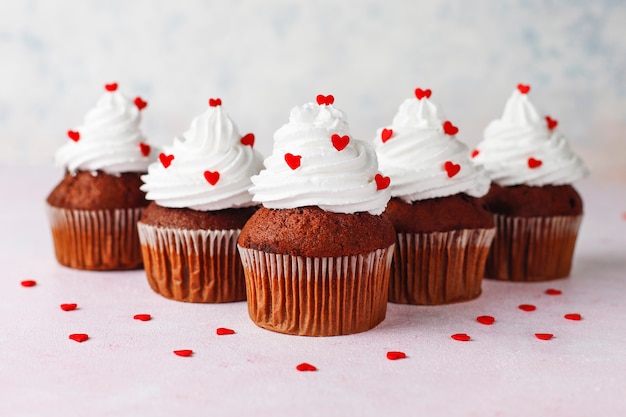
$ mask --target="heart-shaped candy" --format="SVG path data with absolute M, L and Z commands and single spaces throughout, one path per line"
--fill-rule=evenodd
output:
M 518 89 L 520 93 L 525 94 L 526 94 L 530 91 L 530 87 L 529 85 L 525 85 L 520 83 L 520 84 L 517 85 L 517 89 Z
M 386 355 L 387 359 L 391 360 L 395 360 L 402 359 L 406 358 L 407 356 L 404 352 L 394 351 L 388 351 Z
M 248 133 L 242 137 L 240 141 L 242 145 L 253 147 L 254 145 L 255 139 L 255 135 L 252 133 Z
M 346 148 L 350 141 L 350 139 L 348 135 L 341 136 L 337 134 L 333 134 L 331 137 L 331 140 L 334 147 L 339 151 L 341 151 Z
M 149 104 L 140 97 L 136 97 L 134 100 L 134 103 L 135 105 L 140 111 L 144 109 L 144 108 Z
M 75 142 L 79 141 L 80 137 L 80 133 L 77 131 L 70 130 L 67 132 L 67 136 L 72 140 Z
M 68 338 L 77 342 L 81 343 L 89 339 L 89 336 L 86 334 L 70 334 Z
M 458 333 L 460 334 L 455 334 L 451 335 L 451 338 L 458 341 L 468 341 L 471 339 L 470 336 L 464 333 Z
M 430 89 L 426 89 L 424 90 L 420 88 L 416 88 L 415 91 L 415 95 L 418 100 L 420 100 L 425 97 L 428 98 L 430 98 L 432 93 Z
M 173 351 L 174 354 L 178 356 L 184 357 L 188 357 L 192 355 L 193 353 L 193 351 L 188 349 L 184 349 L 182 350 L 177 350 Z
M 384 143 L 390 139 L 391 138 L 393 134 L 393 130 L 384 128 L 381 132 L 381 139 L 383 143 Z
M 149 314 L 137 314 L 132 317 L 136 320 L 143 321 L 147 321 L 151 320 L 151 315 Z
M 451 161 L 446 161 L 444 164 L 444 168 L 446 171 L 449 178 L 451 178 L 458 174 L 460 172 L 461 168 L 460 164 L 456 164 Z
M 300 167 L 301 163 L 301 158 L 303 158 L 299 155 L 294 155 L 290 153 L 286 153 L 288 154 L 285 154 L 284 158 L 288 166 L 293 170 L 294 170 Z
M 332 105 L 334 102 L 334 97 L 333 95 L 329 95 L 325 96 L 320 94 L 321 95 L 317 95 L 316 100 L 317 104 L 320 105 Z
M 533 157 L 529 157 L 527 163 L 529 168 L 534 169 L 535 169 L 541 166 L 542 165 L 542 161 Z
M 148 157 L 150 154 L 151 149 L 150 145 L 149 145 L 142 142 L 140 143 L 139 144 L 140 150 L 141 152 L 144 157 Z
M 222 104 L 222 102 L 220 98 L 210 98 L 209 101 L 209 105 L 212 107 L 221 106 Z
M 549 116 L 545 116 L 546 121 L 548 129 L 551 130 L 555 129 L 557 127 L 558 123 L 559 122 L 555 119 L 553 119 Z
M 374 178 L 377 186 L 377 190 L 383 190 L 389 187 L 390 183 L 391 182 L 390 177 L 381 175 L 379 172 L 378 174 L 376 174 Z
M 485 325 L 491 325 L 495 322 L 495 318 L 491 316 L 485 315 L 481 316 L 479 316 L 476 318 L 477 322 L 478 322 Z
M 537 339 L 544 340 L 549 340 L 553 338 L 553 334 L 545 333 L 536 333 L 535 336 Z
M 118 86 L 119 85 L 115 82 L 113 83 L 105 84 L 105 90 L 109 92 L 113 92 L 117 90 Z
M 452 136 L 457 134 L 459 129 L 455 126 L 449 121 L 445 121 L 443 124 L 443 129 L 445 134 Z
M 207 182 L 208 182 L 212 185 L 214 185 L 218 182 L 220 177 L 220 173 L 217 171 L 208 171 L 208 170 L 204 172 L 204 176 Z
M 75 303 L 68 303 L 66 304 L 61 304 L 60 307 L 63 311 L 71 311 L 76 309 L 77 308 L 77 304 Z
M 235 334 L 235 331 L 231 329 L 221 327 L 216 329 L 216 334 L 219 335 L 230 335 Z
M 308 363 L 302 363 L 298 365 L 297 364 L 296 369 L 299 371 L 317 371 L 317 368 L 314 366 Z
M 165 167 L 163 168 L 168 168 L 171 164 L 174 159 L 174 155 L 167 155 L 164 153 L 160 153 L 159 155 L 159 159 L 162 164 Z

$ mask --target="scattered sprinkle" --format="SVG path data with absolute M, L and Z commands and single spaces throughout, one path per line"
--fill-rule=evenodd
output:
M 32 287 L 38 284 L 37 283 L 35 280 L 25 280 L 20 282 L 23 287 Z
M 424 90 L 420 88 L 416 88 L 415 91 L 415 95 L 418 100 L 420 100 L 425 97 L 430 99 L 432 92 L 430 89 L 426 89 Z
M 79 141 L 80 137 L 80 133 L 77 131 L 69 130 L 67 133 L 67 135 L 71 140 L 75 142 Z
M 479 155 L 480 151 L 477 149 L 473 149 L 471 153 L 471 157 L 474 158 Z
M 325 96 L 320 94 L 316 96 L 316 101 L 318 105 L 332 105 L 334 102 L 334 96 L 332 95 Z
M 407 357 L 407 356 L 404 352 L 394 351 L 389 351 L 391 352 L 387 352 L 386 357 L 390 360 L 394 360 L 403 359 Z
M 76 341 L 76 342 L 81 343 L 89 339 L 89 336 L 86 334 L 70 334 L 69 337 L 69 339 Z
M 451 161 L 446 161 L 444 164 L 444 168 L 447 173 L 447 175 L 450 179 L 456 175 L 460 172 L 461 168 L 460 164 L 456 164 Z
M 144 157 L 148 157 L 150 155 L 151 149 L 150 145 L 142 142 L 140 144 L 139 142 L 140 150 L 141 152 Z
M 542 161 L 537 159 L 533 157 L 529 157 L 527 162 L 528 166 L 530 169 L 534 169 L 538 168 L 542 165 Z
M 451 338 L 458 341 L 468 341 L 471 339 L 470 336 L 464 333 L 457 333 L 459 334 L 455 334 L 451 335 Z
M 174 159 L 174 155 L 168 155 L 164 153 L 160 153 L 159 155 L 159 159 L 162 164 L 165 167 L 163 168 L 168 168 L 171 164 Z
M 114 83 L 105 84 L 105 89 L 110 92 L 113 92 L 117 90 L 118 88 L 118 83 L 114 82 Z
M 390 183 L 391 182 L 390 177 L 386 176 L 381 175 L 383 174 L 377 173 L 374 178 L 377 186 L 377 190 L 383 190 L 389 187 Z
M 230 335 L 235 334 L 235 331 L 231 329 L 221 327 L 216 329 L 216 334 L 219 335 Z
M 393 129 L 388 129 L 384 128 L 381 132 L 381 139 L 383 143 L 384 143 L 390 139 L 392 137 L 393 133 Z
M 317 368 L 314 366 L 308 363 L 302 363 L 298 365 L 297 364 L 296 369 L 299 371 L 305 372 L 308 371 L 317 371 Z
M 564 315 L 564 318 L 570 320 L 578 321 L 582 320 L 582 316 L 578 313 L 569 313 Z
M 188 349 L 183 349 L 185 350 L 174 350 L 173 353 L 178 356 L 184 357 L 188 357 L 192 355 L 193 353 L 193 351 Z
M 549 340 L 553 338 L 553 334 L 545 333 L 535 333 L 535 337 L 538 339 L 543 340 Z
M 346 148 L 350 141 L 350 137 L 346 135 L 342 136 L 336 134 L 331 135 L 331 140 L 334 147 L 337 151 L 341 151 Z
M 77 308 L 77 304 L 75 303 L 67 303 L 65 304 L 61 304 L 60 307 L 63 311 L 71 311 L 76 309 Z
M 529 85 L 525 85 L 520 83 L 520 84 L 517 85 L 517 89 L 523 94 L 527 94 L 530 90 L 530 86 Z
M 217 171 L 210 171 L 206 170 L 208 171 L 204 171 L 204 177 L 209 184 L 214 185 L 218 182 L 220 177 L 220 173 Z
M 222 104 L 222 102 L 220 98 L 210 98 L 209 101 L 209 106 L 214 107 L 221 106 Z
M 450 121 L 445 121 L 443 124 L 443 129 L 445 134 L 452 136 L 457 134 L 459 130 L 458 127 L 454 126 Z
M 285 160 L 288 166 L 293 170 L 294 170 L 300 167 L 301 163 L 301 158 L 303 158 L 299 155 L 295 155 L 290 153 L 286 153 L 284 157 Z
M 253 147 L 255 142 L 255 136 L 253 133 L 249 133 L 245 135 L 240 139 L 241 144 L 247 146 Z
M 545 290 L 545 294 L 553 296 L 561 295 L 562 293 L 562 291 L 557 289 L 552 288 Z
M 134 103 L 135 105 L 140 111 L 147 107 L 148 103 L 141 98 L 142 97 L 137 97 L 134 99 Z
M 545 116 L 546 121 L 548 129 L 551 130 L 555 129 L 557 127 L 558 123 L 558 121 L 557 120 L 552 118 L 549 116 Z
M 152 318 L 150 314 L 137 314 L 132 317 L 136 320 L 143 321 L 148 321 Z
M 491 325 L 495 322 L 495 318 L 491 316 L 485 315 L 481 316 L 479 316 L 475 319 L 480 323 L 486 325 Z
M 519 309 L 524 311 L 528 312 L 536 310 L 536 306 L 529 304 L 522 304 L 518 306 Z

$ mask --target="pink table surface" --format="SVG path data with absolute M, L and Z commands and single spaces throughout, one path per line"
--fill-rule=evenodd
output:
M 198 415 L 401 416 L 626 416 L 626 186 L 586 181 L 578 186 L 587 205 L 571 278 L 545 283 L 522 284 L 485 281 L 482 296 L 471 302 L 435 307 L 389 305 L 386 321 L 373 330 L 352 336 L 317 338 L 286 336 L 258 328 L 248 319 L 246 304 L 204 305 L 175 302 L 155 294 L 148 286 L 143 271 L 121 272 L 88 272 L 69 269 L 56 264 L 43 201 L 62 174 L 51 168 L 0 168 L 2 202 L 0 256 L 4 269 L 0 281 L 0 416 L 194 416 Z M 299 372 L 294 368 L 303 361 L 316 365 L 318 372 Z M 486 327 L 475 320 L 478 315 L 494 315 L 496 323 Z M 70 333 L 89 333 L 89 340 L 81 344 L 68 339 Z M 388 351 L 404 351 L 408 358 L 394 361 L 385 358 Z M 468 333 L 472 341 L 460 342 L 450 338 L 453 333 Z M 193 357 L 178 357 L 171 352 L 178 349 L 193 349 Z M 152 321 L 143 322 L 132 319 L 136 313 L 151 313 Z M 78 303 L 78 310 L 66 312 L 60 309 L 61 303 Z M 236 330 L 234 335 L 216 336 L 218 326 Z M 535 312 L 522 312 L 517 305 L 526 303 L 538 306 Z M 582 321 L 565 320 L 565 313 L 581 313 Z M 534 333 L 553 333 L 553 340 L 537 340 Z M 563 295 L 551 296 L 543 293 L 548 287 L 561 290 Z M 26 288 L 19 284 L 26 279 L 37 280 L 37 286 Z

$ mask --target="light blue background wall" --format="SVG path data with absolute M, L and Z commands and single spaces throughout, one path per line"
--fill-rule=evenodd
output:
M 140 95 L 150 102 L 144 114 L 143 129 L 152 142 L 163 145 L 187 128 L 191 118 L 205 110 L 208 97 L 220 97 L 242 133 L 255 132 L 259 148 L 266 156 L 270 151 L 273 131 L 286 122 L 292 106 L 313 100 L 317 93 L 334 93 L 337 106 L 347 112 L 354 137 L 371 139 L 377 127 L 389 124 L 401 101 L 411 95 L 415 87 L 432 88 L 433 98 L 460 129 L 459 138 L 471 144 L 477 143 L 487 122 L 501 114 L 505 101 L 518 81 L 532 84 L 532 98 L 540 109 L 558 119 L 561 130 L 571 139 L 572 147 L 584 157 L 596 178 L 626 181 L 626 1 L 467 1 L 320 0 L 316 1 L 252 0 L 209 1 L 85 0 L 29 1 L 2 1 L 0 5 L 0 164 L 51 164 L 54 151 L 67 140 L 64 132 L 78 124 L 100 95 L 104 83 L 117 80 L 128 95 Z

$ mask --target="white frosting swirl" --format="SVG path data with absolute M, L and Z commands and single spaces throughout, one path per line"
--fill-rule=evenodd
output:
M 259 175 L 252 177 L 254 185 L 251 189 L 255 201 L 261 202 L 265 207 L 275 209 L 317 206 L 327 211 L 339 213 L 367 212 L 377 215 L 383 212 L 390 197 L 389 187 L 379 190 L 375 178 L 378 173 L 378 167 L 375 153 L 369 144 L 351 137 L 344 113 L 330 105 L 318 105 L 311 102 L 300 106 L 296 106 L 291 110 L 289 123 L 283 126 L 275 132 L 273 152 L 264 162 L 266 168 Z M 345 148 L 339 150 L 333 145 L 332 138 L 334 134 L 349 137 L 349 142 Z M 290 168 L 285 159 L 287 153 L 301 157 L 300 166 L 295 169 Z
M 588 174 L 587 170 L 580 158 L 572 152 L 565 137 L 555 130 L 549 130 L 545 117 L 541 116 L 531 102 L 527 94 L 522 94 L 516 89 L 507 101 L 502 118 L 492 121 L 484 131 L 484 140 L 476 146 L 478 153 L 474 159 L 475 163 L 484 167 L 494 182 L 505 187 L 522 184 L 533 186 L 556 185 L 570 184 Z M 528 164 L 531 157 L 536 164 Z
M 378 129 L 376 137 L 374 141 L 381 171 L 391 178 L 391 195 L 409 203 L 420 200 L 442 197 L 463 193 L 476 197 L 481 197 L 488 191 L 490 181 L 481 168 L 476 168 L 470 160 L 468 147 L 453 136 L 444 133 L 443 124 L 446 120 L 444 115 L 430 99 L 425 97 L 420 100 L 413 98 L 407 99 L 402 103 L 389 128 L 393 132 L 385 142 L 382 137 L 384 128 Z M 450 172 L 446 169 L 446 162 L 459 166 L 458 173 L 454 166 Z
M 126 172 L 145 172 L 149 164 L 154 161 L 158 152 L 154 149 L 146 148 L 145 139 L 139 127 L 141 118 L 140 111 L 134 102 L 118 91 L 104 93 L 93 108 L 86 114 L 83 124 L 74 130 L 80 135 L 77 141 L 68 139 L 67 143 L 55 153 L 55 164 L 73 173 L 80 171 L 95 171 L 100 170 L 114 175 Z
M 250 146 L 241 143 L 241 137 L 236 126 L 220 105 L 209 109 L 194 119 L 188 131 L 184 133 L 182 138 L 175 138 L 172 146 L 165 146 L 163 154 L 167 158 L 173 158 L 167 168 L 160 160 L 149 166 L 147 175 L 141 176 L 145 184 L 140 188 L 147 193 L 146 198 L 155 201 L 159 206 L 173 208 L 187 208 L 203 211 L 242 207 L 254 205 L 249 189 L 252 184 L 250 178 L 262 169 L 262 155 Z M 213 184 L 205 177 L 206 171 L 210 173 Z

